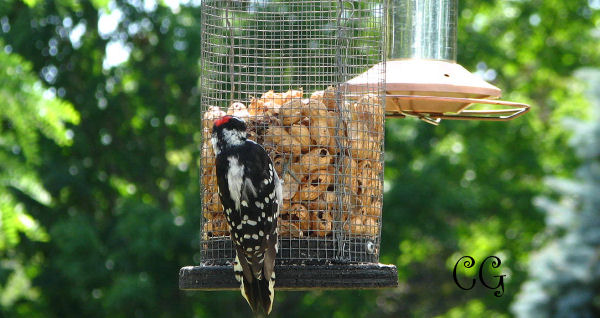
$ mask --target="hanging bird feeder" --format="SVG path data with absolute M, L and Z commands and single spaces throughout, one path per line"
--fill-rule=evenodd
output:
M 373 73 L 380 73 L 384 68 L 386 75 L 386 117 L 414 116 L 437 126 L 442 119 L 508 121 L 528 112 L 529 108 L 526 104 L 497 100 L 501 95 L 501 90 L 468 71 L 456 62 L 456 41 L 458 0 L 394 0 L 389 11 L 389 53 L 388 60 L 375 65 L 368 71 L 347 82 L 348 89 L 360 92 L 361 88 L 368 85 Z M 501 109 L 471 110 L 472 105 L 477 104 L 495 105 L 505 107 Z
M 497 100 L 502 91 L 456 64 L 456 40 L 457 0 L 398 0 L 388 9 L 386 1 L 370 0 L 305 1 L 301 0 L 204 0 L 202 4 L 201 104 L 203 141 L 201 159 L 202 216 L 199 265 L 180 269 L 179 287 L 185 290 L 212 290 L 239 289 L 239 284 L 234 278 L 232 263 L 235 254 L 218 194 L 210 137 L 213 120 L 228 113 L 243 118 L 248 126 L 248 138 L 260 144 L 267 150 L 284 185 L 283 194 L 284 200 L 278 224 L 279 248 L 275 265 L 276 279 L 275 288 L 286 290 L 395 287 L 398 283 L 396 266 L 379 264 L 383 194 L 383 146 L 385 117 L 414 116 L 436 125 L 443 119 L 486 120 L 508 120 L 528 112 L 528 105 Z M 488 110 L 468 110 L 474 104 L 494 104 L 511 108 Z M 386 26 L 388 22 L 394 30 L 389 33 L 390 59 L 386 58 Z
M 201 106 L 203 137 L 201 161 L 202 220 L 200 243 L 200 265 L 181 268 L 179 284 L 181 289 L 192 290 L 239 289 L 239 283 L 235 280 L 232 263 L 235 253 L 219 199 L 210 137 L 213 120 L 228 113 L 245 119 L 248 129 L 248 138 L 262 145 L 268 153 L 279 176 L 283 181 L 283 204 L 278 222 L 278 250 L 275 266 L 275 289 L 298 290 L 308 289 L 377 288 L 398 286 L 396 266 L 379 264 L 380 233 L 383 192 L 384 70 L 369 73 L 369 82 L 349 93 L 342 84 L 385 58 L 385 6 L 378 0 L 359 1 L 249 0 L 245 1 L 205 0 L 202 4 Z

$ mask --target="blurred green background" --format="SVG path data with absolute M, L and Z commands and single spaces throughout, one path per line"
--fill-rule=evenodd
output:
M 201 141 L 199 105 L 200 1 L 96 0 L 1 0 L 0 5 L 0 317 L 249 317 L 249 308 L 238 292 L 180 292 L 177 287 L 179 267 L 199 263 L 199 230 L 198 147 Z M 458 37 L 458 62 L 504 90 L 504 99 L 530 103 L 533 110 L 522 118 L 506 123 L 444 121 L 438 128 L 412 119 L 386 121 L 386 179 L 381 261 L 398 265 L 400 287 L 392 290 L 350 291 L 278 292 L 272 317 L 600 317 L 600 0 L 491 1 L 461 0 Z M 488 254 L 500 257 L 502 264 L 495 274 L 506 274 L 504 296 L 496 297 L 479 283 L 470 291 L 459 290 L 452 278 L 452 267 L 462 255 L 472 255 L 479 264 Z

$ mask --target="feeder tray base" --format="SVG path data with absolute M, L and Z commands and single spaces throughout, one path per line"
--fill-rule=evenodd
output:
M 275 289 L 282 290 L 342 289 L 366 289 L 393 288 L 398 286 L 397 266 L 380 264 L 339 264 L 317 265 L 291 265 L 275 264 L 276 278 Z M 239 290 L 239 284 L 234 277 L 232 265 L 202 265 L 200 266 L 189 266 L 181 268 L 179 274 L 179 289 L 184 290 Z

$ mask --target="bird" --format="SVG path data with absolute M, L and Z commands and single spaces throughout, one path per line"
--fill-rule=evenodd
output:
M 277 223 L 282 202 L 282 186 L 272 161 L 263 147 L 255 142 L 247 139 L 247 126 L 243 119 L 228 115 L 214 120 L 211 136 L 211 141 L 215 156 L 216 175 L 219 195 L 227 221 L 236 256 L 233 265 L 235 278 L 240 284 L 241 293 L 256 315 L 269 314 L 272 310 L 274 295 L 275 273 L 274 268 L 278 245 Z

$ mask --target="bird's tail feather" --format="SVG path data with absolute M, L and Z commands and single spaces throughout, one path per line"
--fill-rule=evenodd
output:
M 261 279 L 254 279 L 250 283 L 244 276 L 242 284 L 242 292 L 249 304 L 255 314 L 262 314 L 267 315 L 271 312 L 274 293 L 273 286 L 274 278 L 268 279 L 264 277 Z

